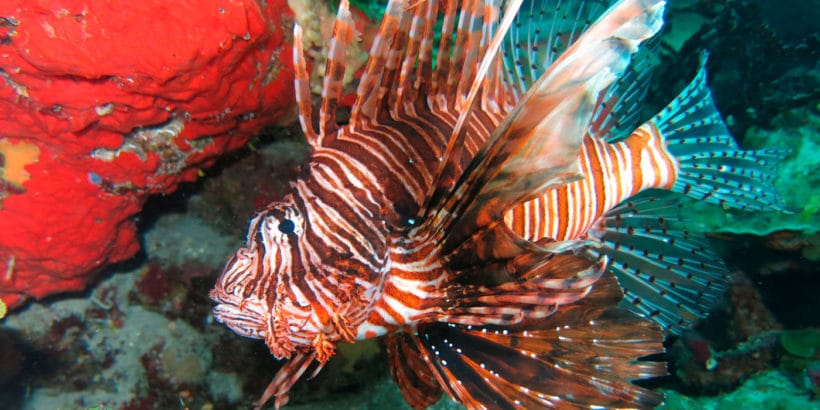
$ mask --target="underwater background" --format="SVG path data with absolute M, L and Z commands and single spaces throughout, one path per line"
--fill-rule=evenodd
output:
M 665 409 L 705 408 L 820 409 L 820 135 L 820 1 L 731 0 L 723 2 L 703 0 L 670 0 L 657 65 L 648 97 L 647 112 L 663 106 L 693 77 L 701 50 L 709 50 L 709 80 L 718 108 L 743 149 L 788 148 L 793 151 L 780 170 L 777 186 L 790 212 L 746 213 L 694 202 L 684 207 L 687 230 L 707 233 L 732 271 L 731 285 L 724 302 L 695 328 L 666 342 L 670 376 L 641 383 L 666 393 Z M 172 194 L 152 197 L 137 219 L 142 250 L 136 257 L 106 269 L 86 292 L 51 296 L 0 316 L 0 327 L 0 409 L 208 409 L 250 408 L 279 366 L 262 341 L 242 338 L 213 321 L 208 293 L 229 257 L 244 241 L 248 218 L 281 192 L 309 151 L 297 126 L 271 127 L 205 171 L 199 182 L 185 184 Z M 385 354 L 377 339 L 339 346 L 339 353 L 315 379 L 295 385 L 288 408 L 408 408 L 390 377 Z M 379 19 L 384 3 L 361 0 L 351 2 L 373 20 Z M 445 397 L 434 408 L 459 408 Z

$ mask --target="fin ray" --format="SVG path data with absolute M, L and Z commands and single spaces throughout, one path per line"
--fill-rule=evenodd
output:
M 310 80 L 304 55 L 302 35 L 302 28 L 298 24 L 294 24 L 294 36 L 293 63 L 295 70 L 294 86 L 295 90 L 295 98 L 298 108 L 300 125 L 306 137 L 308 144 L 315 148 L 320 145 L 319 136 L 312 124 L 312 100 L 310 88 Z
M 654 69 L 653 60 L 659 50 L 661 37 L 656 36 L 646 42 L 633 57 L 631 63 L 623 76 L 616 81 L 601 97 L 601 101 L 598 105 L 598 109 L 593 116 L 592 122 L 589 132 L 591 136 L 609 142 L 615 142 L 627 137 L 647 118 L 643 117 L 644 102 L 648 91 Z
M 349 7 L 349 0 L 342 0 L 339 7 L 328 52 L 322 91 L 322 103 L 319 116 L 320 134 L 319 145 L 327 144 L 322 140 L 332 137 L 338 127 L 336 123 L 336 112 L 339 98 L 341 98 L 344 78 L 346 53 L 356 36 L 355 27 Z
M 440 397 L 443 391 L 437 382 L 435 376 L 425 362 L 417 347 L 409 335 L 404 333 L 393 333 L 386 338 L 386 348 L 392 377 L 398 386 L 406 402 L 415 409 L 425 409 L 436 402 Z
M 610 85 L 623 71 L 641 42 L 653 36 L 661 28 L 664 2 L 659 1 L 643 4 L 633 1 L 624 1 L 611 9 L 568 49 L 530 89 L 517 106 L 492 134 L 485 148 L 479 152 L 433 217 L 426 219 L 436 226 L 448 230 L 447 243 L 455 247 L 480 227 L 500 219 L 504 211 L 514 204 L 532 198 L 550 187 L 567 183 L 580 176 L 579 157 L 580 148 L 600 92 Z M 431 202 L 438 199 L 431 195 Z
M 612 260 L 609 268 L 617 277 L 625 293 L 621 306 L 658 322 L 666 329 L 677 332 L 708 313 L 719 301 L 727 287 L 728 271 L 720 257 L 712 251 L 707 239 L 701 235 L 687 232 L 678 226 L 680 222 L 676 214 L 680 203 L 672 194 L 660 192 L 648 192 L 632 198 L 609 211 L 589 234 L 602 240 L 603 247 L 591 250 L 593 254 L 609 256 Z M 663 195 L 660 199 L 651 195 Z
M 700 60 L 700 68 L 691 83 L 680 93 L 678 97 L 652 119 L 665 139 L 668 151 L 679 160 L 679 174 L 673 189 L 698 199 L 734 208 L 748 210 L 785 209 L 777 195 L 773 184 L 776 166 L 790 151 L 772 149 L 753 151 L 740 150 L 728 131 L 714 103 L 706 83 L 706 63 L 708 55 L 704 52 Z
M 606 11 L 613 1 L 580 1 L 562 2 L 530 1 L 528 7 L 524 6 L 515 20 L 502 49 L 504 77 L 506 83 L 511 85 L 519 96 L 524 94 L 552 63 L 571 47 L 581 34 Z M 547 32 L 542 31 L 542 27 L 549 27 Z
M 369 57 L 357 89 L 357 95 L 351 111 L 350 125 L 356 126 L 376 120 L 382 109 L 379 104 L 383 98 L 379 94 L 385 80 L 385 67 L 395 35 L 403 19 L 407 18 L 404 12 L 405 0 L 390 0 L 386 8 L 378 31 L 373 40 Z
M 447 307 L 435 319 L 440 322 L 465 325 L 512 325 L 527 321 L 544 318 L 553 314 L 561 307 L 575 302 L 588 296 L 592 286 L 602 276 L 608 261 L 605 256 L 594 263 L 582 256 L 570 256 L 584 261 L 587 266 L 581 266 L 577 263 L 570 263 L 566 258 L 550 259 L 546 264 L 552 262 L 564 268 L 564 274 L 572 274 L 567 277 L 555 277 L 551 275 L 544 275 L 544 271 L 548 271 L 549 267 L 537 265 L 530 272 L 520 272 L 520 280 L 508 281 L 494 286 L 453 284 L 447 290 Z
M 659 404 L 663 396 L 630 384 L 632 380 L 659 376 L 665 373 L 664 362 L 638 361 L 641 357 L 663 351 L 661 334 L 656 325 L 620 309 L 608 307 L 621 295 L 614 278 L 608 276 L 594 285 L 593 293 L 544 320 L 527 323 L 526 329 L 519 327 L 481 327 L 440 324 L 422 325 L 412 338 L 439 382 L 453 399 L 470 408 L 492 403 L 499 408 L 578 407 L 600 406 L 609 407 L 647 407 Z
M 474 54 L 478 53 L 481 32 L 459 33 L 459 38 L 468 37 L 459 41 L 468 45 L 461 44 L 461 49 L 468 47 L 470 57 L 465 57 L 466 61 L 458 61 L 454 68 L 462 67 L 455 95 L 449 96 L 456 99 L 457 110 L 459 114 L 444 151 L 443 157 L 436 172 L 437 177 L 424 198 L 432 198 L 436 190 L 447 177 L 454 174 L 459 167 L 465 134 L 465 124 L 472 115 L 472 109 L 491 64 L 495 60 L 505 33 L 509 28 L 523 0 L 513 0 L 508 3 L 498 32 L 494 33 L 492 39 L 474 72 L 471 67 L 476 64 L 470 59 L 476 59 L 480 56 Z M 463 19 L 470 19 L 470 25 L 478 25 L 477 13 L 474 9 L 468 18 L 466 11 L 462 10 Z M 486 26 L 492 22 L 484 22 Z M 465 79 L 472 79 L 469 83 Z M 458 45 L 456 51 L 460 50 Z M 469 85 L 469 89 L 464 90 Z

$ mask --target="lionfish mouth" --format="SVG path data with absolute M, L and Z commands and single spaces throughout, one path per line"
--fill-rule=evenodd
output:
M 211 298 L 217 303 L 212 312 L 216 321 L 225 325 L 238 334 L 242 336 L 251 338 L 264 339 L 266 334 L 266 330 L 264 310 L 260 304 L 247 299 L 240 304 L 233 301 L 220 298 L 216 291 L 211 291 Z

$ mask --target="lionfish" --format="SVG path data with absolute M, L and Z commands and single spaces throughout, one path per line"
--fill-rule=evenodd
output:
M 246 245 L 236 251 L 211 293 L 216 319 L 242 336 L 263 339 L 276 359 L 287 359 L 256 405 L 275 397 L 276 408 L 287 403 L 289 390 L 311 366 L 315 375 L 334 354 L 336 343 L 385 336 L 391 374 L 409 405 L 424 409 L 445 393 L 468 408 L 605 407 L 652 407 L 664 397 L 632 382 L 666 374 L 666 366 L 650 356 L 663 352 L 663 329 L 674 332 L 705 315 L 721 296 L 726 270 L 702 237 L 688 233 L 676 224 L 677 201 L 642 193 L 654 189 L 679 192 L 699 200 L 752 210 L 777 206 L 770 168 L 782 154 L 774 150 L 742 151 L 735 145 L 714 105 L 705 78 L 705 56 L 693 81 L 663 111 L 636 127 L 649 70 L 643 55 L 651 54 L 651 40 L 663 25 L 664 0 L 622 0 L 607 8 L 597 2 L 545 0 L 389 0 L 360 80 L 348 123 L 340 124 L 335 117 L 342 92 L 345 50 L 357 38 L 347 0 L 342 0 L 331 39 L 318 116 L 313 114 L 300 26 L 294 28 L 295 89 L 301 127 L 313 151 L 282 199 L 268 205 L 251 219 Z

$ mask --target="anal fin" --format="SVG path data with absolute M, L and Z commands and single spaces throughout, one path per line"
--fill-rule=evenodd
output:
M 727 286 L 727 270 L 720 257 L 712 251 L 707 238 L 699 234 L 687 232 L 680 224 L 676 213 L 681 202 L 670 193 L 659 191 L 648 191 L 626 201 L 606 213 L 589 234 L 602 242 L 602 246 L 590 250 L 593 254 L 606 255 L 612 259 L 609 268 L 617 277 L 625 293 L 621 306 L 656 321 L 666 329 L 675 332 L 706 316 L 719 301 Z

